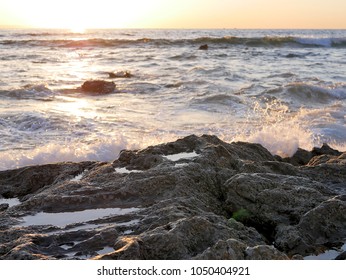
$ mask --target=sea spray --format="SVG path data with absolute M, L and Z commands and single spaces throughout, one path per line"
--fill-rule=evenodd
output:
M 277 100 L 269 101 L 267 99 L 267 103 L 262 104 L 257 101 L 254 101 L 253 110 L 248 112 L 247 116 L 247 120 L 244 127 L 249 128 L 249 127 L 253 128 L 237 135 L 234 139 L 234 141 L 246 141 L 260 144 L 269 150 L 274 155 L 278 155 L 284 157 L 288 157 L 293 155 L 299 147 L 309 150 L 314 146 L 313 135 L 311 131 L 304 127 L 301 121 L 302 116 L 301 111 L 294 113 L 290 112 L 288 106 Z M 255 121 L 256 125 L 252 125 Z
M 48 143 L 47 145 L 41 146 L 31 150 L 15 150 L 8 152 L 0 152 L 0 170 L 12 169 L 30 165 L 44 164 L 51 163 L 71 161 L 71 162 L 88 161 L 111 161 L 116 159 L 122 149 L 135 147 L 135 145 L 129 145 L 124 137 L 119 137 L 119 139 L 103 139 L 92 144 L 88 145 L 84 145 L 81 143 L 75 142 L 67 143 L 63 145 L 55 143 Z

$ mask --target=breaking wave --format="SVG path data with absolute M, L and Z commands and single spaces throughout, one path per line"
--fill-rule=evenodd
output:
M 17 99 L 32 99 L 44 101 L 50 101 L 54 98 L 55 94 L 55 93 L 44 84 L 29 84 L 20 88 L 9 90 L 1 90 L 0 93 L 0 97 L 5 97 Z
M 73 162 L 86 161 L 114 161 L 118 156 L 120 151 L 128 147 L 127 140 L 121 137 L 118 139 L 103 139 L 102 141 L 98 141 L 91 145 L 81 145 L 81 143 L 75 142 L 65 144 L 53 143 L 38 147 L 32 150 L 16 150 L 1 152 L 0 150 L 0 156 L 2 159 L 0 163 L 0 170 L 4 170 L 17 168 L 30 165 L 45 164 L 57 162 L 64 162 L 69 161 Z M 131 144 L 129 148 L 133 148 Z
M 106 39 L 100 38 L 78 39 L 42 39 L 36 34 L 33 39 L 13 40 L 0 40 L 0 44 L 3 45 L 33 46 L 54 47 L 74 48 L 93 47 L 115 47 L 133 45 L 138 45 L 149 44 L 158 46 L 191 45 L 203 44 L 218 45 L 241 45 L 255 47 L 283 47 L 287 46 L 294 47 L 329 47 L 346 48 L 346 38 L 316 38 L 308 37 L 280 36 L 250 37 L 225 36 L 223 37 L 202 37 L 190 39 L 157 39 L 151 38 L 129 39 Z M 37 40 L 35 37 L 39 37 Z

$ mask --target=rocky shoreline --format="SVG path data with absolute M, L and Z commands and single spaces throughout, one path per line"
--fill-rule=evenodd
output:
M 342 246 L 346 240 L 346 154 L 332 149 L 327 145 L 308 151 L 299 149 L 293 157 L 285 159 L 272 155 L 260 145 L 240 142 L 227 144 L 214 136 L 204 135 L 200 137 L 192 135 L 182 139 L 136 151 L 123 150 L 114 162 L 101 162 L 61 163 L 27 167 L 0 172 L 0 259 L 20 260 L 25 259 L 235 259 L 302 259 L 307 256 Z M 337 259 L 345 259 L 345 253 L 341 251 Z

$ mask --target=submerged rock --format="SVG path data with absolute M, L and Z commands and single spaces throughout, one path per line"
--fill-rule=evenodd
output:
M 113 72 L 108 72 L 109 78 L 131 78 L 134 76 L 128 71 L 120 71 L 115 73 Z
M 210 47 L 206 44 L 202 45 L 199 47 L 199 50 L 208 50 L 209 48 Z
M 134 151 L 124 150 L 114 162 L 97 162 L 63 163 L 28 167 L 0 172 L 0 197 L 20 199 L 20 203 L 12 206 L 2 206 L 0 214 L 0 259 L 228 259 L 284 259 L 302 257 L 329 248 L 345 239 L 346 217 L 345 199 L 346 187 L 346 154 L 328 155 L 328 159 L 321 164 L 317 163 L 317 158 L 325 155 L 312 155 L 307 165 L 293 165 L 272 155 L 262 145 L 239 142 L 227 144 L 214 136 L 204 135 L 200 137 L 193 135 L 172 142 Z

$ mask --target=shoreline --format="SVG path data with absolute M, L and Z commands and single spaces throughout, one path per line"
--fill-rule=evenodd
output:
M 141 150 L 123 150 L 114 162 L 67 162 L 25 167 L 13 170 L 0 171 L 0 231 L 1 250 L 0 259 L 299 259 L 340 247 L 345 243 L 346 235 L 346 184 L 346 154 L 332 149 L 326 144 L 309 152 L 301 149 L 292 157 L 284 159 L 272 155 L 260 145 L 242 142 L 225 143 L 215 136 L 206 135 L 200 136 L 191 135 L 172 142 L 151 146 Z M 6 205 L 6 199 L 11 199 L 11 205 Z M 76 217 L 69 221 L 69 215 Z

